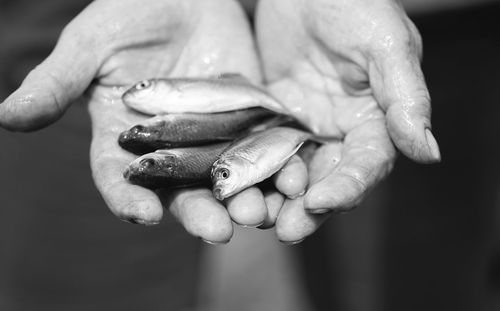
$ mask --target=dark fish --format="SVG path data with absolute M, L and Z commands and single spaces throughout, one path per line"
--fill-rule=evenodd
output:
M 183 147 L 200 145 L 218 141 L 229 141 L 249 132 L 251 128 L 259 124 L 265 123 L 273 119 L 286 118 L 266 109 L 258 107 L 218 113 L 206 114 L 188 113 L 160 115 L 144 121 L 128 130 L 121 133 L 118 141 L 121 147 L 136 154 L 144 154 L 158 149 Z
M 144 155 L 131 162 L 123 174 L 124 178 L 133 183 L 150 189 L 178 187 L 210 183 L 210 174 L 212 165 L 220 154 L 229 144 L 228 142 L 197 147 L 172 149 L 164 149 Z

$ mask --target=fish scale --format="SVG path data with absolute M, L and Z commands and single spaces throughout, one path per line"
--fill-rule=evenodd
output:
M 192 148 L 179 149 L 179 158 L 183 159 L 179 162 L 184 164 L 177 170 L 179 177 L 186 177 L 203 179 L 208 180 L 210 177 L 210 172 L 211 166 L 216 158 L 220 155 L 221 151 L 229 144 L 220 144 L 216 145 L 213 145 L 202 147 L 197 148 L 195 153 Z
M 298 144 L 312 136 L 305 132 L 291 128 L 281 127 L 275 127 L 262 132 L 258 132 L 243 138 L 233 143 L 221 156 L 220 158 L 238 156 L 244 158 L 253 163 L 257 162 L 259 158 L 266 154 L 268 150 L 277 150 L 273 148 L 277 145 L 282 145 L 291 148 L 290 151 Z
M 124 177 L 132 183 L 153 189 L 162 188 L 179 187 L 197 184 L 208 184 L 210 180 L 210 171 L 213 163 L 224 149 L 229 145 L 229 141 L 225 143 L 214 144 L 198 147 L 167 149 L 160 150 L 142 156 L 130 163 L 128 167 L 124 173 Z M 147 166 L 143 162 L 149 160 L 151 161 Z
M 119 138 L 119 144 L 125 149 L 137 154 L 142 154 L 164 148 L 182 147 L 205 144 L 211 142 L 232 140 L 246 133 L 257 124 L 261 124 L 286 117 L 282 116 L 263 108 L 259 107 L 219 113 L 209 114 L 199 114 L 193 113 L 161 115 L 148 119 L 126 131 L 122 132 Z
M 231 144 L 220 156 L 213 166 L 212 171 L 213 194 L 217 199 L 222 200 L 270 177 L 285 165 L 288 160 L 300 147 L 305 141 L 312 137 L 310 133 L 287 127 L 276 127 L 263 131 L 254 133 L 246 137 L 240 139 Z
M 183 78 L 143 80 L 132 87 L 123 94 L 122 99 L 127 106 L 145 114 L 158 115 L 120 135 L 119 142 L 123 148 L 138 154 L 167 147 L 197 146 L 222 140 L 232 140 L 238 137 L 247 136 L 224 146 L 224 150 L 214 150 L 214 145 L 205 147 L 178 149 L 160 151 L 143 156 L 131 163 L 124 175 L 129 181 L 151 188 L 176 186 L 204 182 L 212 176 L 214 196 L 220 200 L 263 180 L 278 171 L 311 135 L 307 132 L 285 127 L 270 128 L 279 125 L 296 125 L 292 118 L 284 116 L 283 106 L 272 96 L 262 89 L 254 85 L 239 74 L 223 74 L 217 78 Z M 217 182 L 219 178 L 236 180 L 237 185 L 229 190 L 224 188 L 223 182 Z M 229 169 L 236 174 L 229 174 Z
M 166 113 L 183 113 L 187 112 L 204 113 L 213 113 L 253 107 L 262 107 L 280 113 L 285 112 L 282 104 L 262 89 L 254 85 L 241 75 L 233 74 L 229 75 L 225 74 L 220 78 L 186 78 L 152 79 L 139 82 L 124 93 L 122 97 L 123 102 L 129 107 L 144 114 L 155 115 Z

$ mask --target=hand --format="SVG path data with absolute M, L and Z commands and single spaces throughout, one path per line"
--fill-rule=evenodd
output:
M 396 155 L 394 145 L 404 154 L 417 162 L 428 163 L 439 161 L 440 155 L 437 143 L 430 130 L 430 99 L 420 67 L 421 39 L 418 32 L 401 7 L 393 0 L 354 0 L 350 1 L 330 0 L 269 0 L 260 2 L 257 13 L 257 36 L 265 74 L 271 92 L 286 105 L 291 113 L 309 127 L 315 134 L 343 138 L 342 142 L 326 144 L 317 150 L 308 163 L 309 177 L 309 188 L 304 196 L 296 200 L 286 200 L 276 219 L 277 234 L 280 240 L 291 243 L 299 241 L 315 231 L 325 218 L 322 214 L 332 211 L 346 211 L 352 209 L 374 185 L 387 175 L 392 168 Z M 298 173 L 296 179 L 304 178 L 304 174 Z
M 121 219 L 143 224 L 155 224 L 163 217 L 162 203 L 155 192 L 128 183 L 122 176 L 124 169 L 136 157 L 119 147 L 117 141 L 119 133 L 146 118 L 126 108 L 119 99 L 121 92 L 115 86 L 126 86 L 146 78 L 176 76 L 207 76 L 225 72 L 240 72 L 256 83 L 260 82 L 259 66 L 249 26 L 239 5 L 231 0 L 142 0 L 100 0 L 92 3 L 67 26 L 50 56 L 30 73 L 19 88 L 0 105 L 0 126 L 17 131 L 30 131 L 44 127 L 57 120 L 72 103 L 80 99 L 88 103 L 92 122 L 93 136 L 91 147 L 91 166 L 95 183 L 111 211 Z M 263 221 L 267 213 L 262 193 L 256 188 L 249 189 L 227 203 L 228 209 L 213 198 L 209 189 L 199 188 L 191 188 L 163 193 L 161 199 L 191 234 L 213 243 L 224 243 L 230 239 L 233 231 L 231 218 L 242 224 L 256 225 Z

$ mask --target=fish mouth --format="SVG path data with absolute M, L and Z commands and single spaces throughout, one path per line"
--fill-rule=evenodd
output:
M 213 196 L 218 200 L 220 201 L 224 200 L 224 196 L 222 192 L 223 192 L 221 188 L 217 187 L 215 187 L 212 192 L 213 192 Z
M 125 102 L 127 102 L 130 98 L 133 92 L 133 86 L 131 87 L 122 94 L 122 100 Z
M 138 155 L 142 155 L 146 153 L 152 152 L 158 149 L 157 146 L 144 139 L 135 135 L 129 131 L 125 131 L 120 134 L 118 141 L 119 146 L 128 151 Z M 164 146 L 159 146 L 162 147 Z
M 123 173 L 123 177 L 128 180 L 130 180 L 130 178 L 131 172 L 129 168 L 126 168 L 124 172 Z
M 127 141 L 127 140 L 131 139 L 131 135 L 130 135 L 129 131 L 126 131 L 122 132 L 119 136 L 119 140 L 118 138 L 119 143 L 126 143 Z
M 123 177 L 130 183 L 134 185 L 138 185 L 147 188 L 151 189 L 155 189 L 155 188 L 157 184 L 156 180 L 153 178 L 149 178 L 143 174 L 142 174 L 135 169 L 133 168 L 127 168 L 123 173 Z

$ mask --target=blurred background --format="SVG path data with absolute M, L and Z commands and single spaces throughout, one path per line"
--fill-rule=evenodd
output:
M 273 230 L 261 231 L 239 229 L 228 246 L 202 246 L 167 215 L 160 226 L 148 228 L 119 222 L 107 209 L 92 183 L 88 160 L 90 126 L 86 107 L 74 105 L 56 125 L 29 135 L 0 131 L 0 240 L 0 310 L 219 310 L 340 310 L 500 310 L 500 151 L 500 109 L 497 92 L 500 81 L 500 2 L 485 0 L 403 1 L 424 39 L 424 71 L 433 102 L 433 131 L 441 147 L 442 163 L 429 166 L 418 165 L 400 156 L 392 173 L 354 212 L 334 216 L 315 234 L 298 246 L 284 246 L 276 242 Z M 62 28 L 90 2 L 86 0 L 46 0 L 42 1 L 0 0 L 0 95 L 2 99 L 15 90 L 27 73 L 50 53 Z M 251 16 L 254 1 L 242 1 Z

